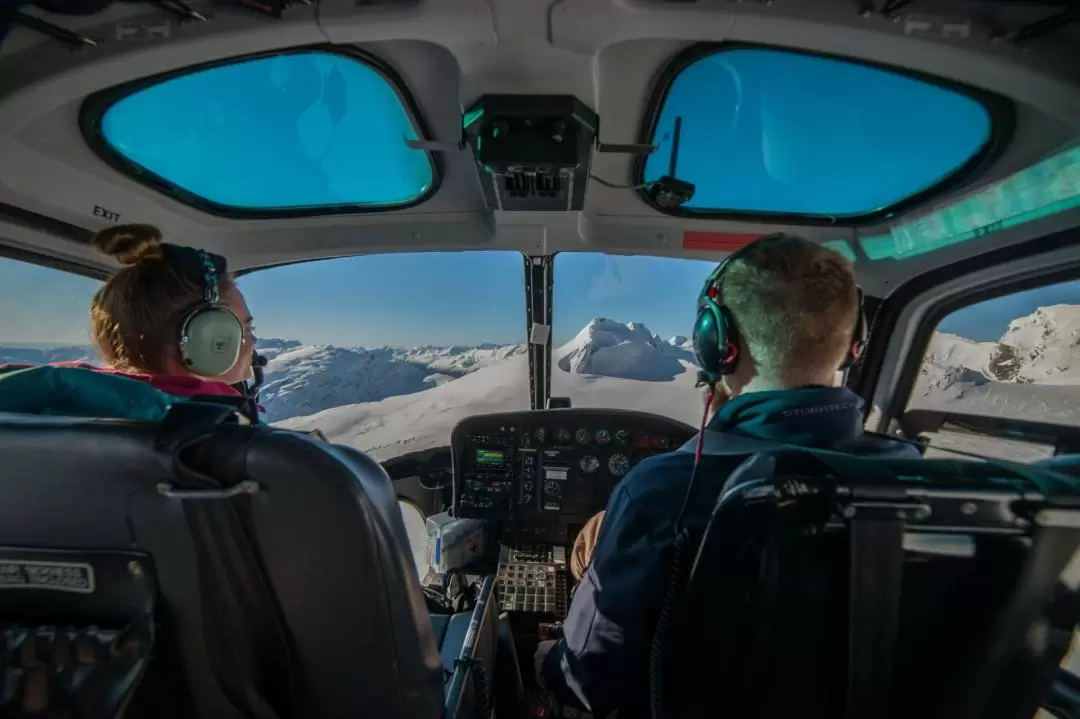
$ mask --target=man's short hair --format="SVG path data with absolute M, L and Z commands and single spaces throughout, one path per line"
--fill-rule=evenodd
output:
M 797 236 L 778 234 L 759 239 L 725 269 L 718 288 L 721 301 L 729 308 L 739 332 L 755 360 L 757 375 L 786 386 L 816 383 L 821 377 L 837 370 L 850 346 L 858 310 L 857 286 L 851 263 L 841 255 L 814 242 Z

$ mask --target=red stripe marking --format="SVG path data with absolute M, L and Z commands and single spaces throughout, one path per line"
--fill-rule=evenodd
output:
M 718 251 L 734 251 L 759 238 L 761 234 L 735 233 L 708 231 L 686 231 L 683 236 L 682 247 L 688 249 Z

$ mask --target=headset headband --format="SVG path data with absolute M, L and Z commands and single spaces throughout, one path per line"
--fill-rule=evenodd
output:
M 753 241 L 743 245 L 722 259 L 715 269 L 710 274 L 699 296 L 698 307 L 699 312 L 704 302 L 705 296 L 715 300 L 719 293 L 719 284 L 727 268 L 736 260 L 744 256 L 747 252 L 749 247 L 762 240 L 776 235 L 771 235 L 758 238 Z
M 219 301 L 218 287 L 220 282 L 219 278 L 229 272 L 226 257 L 200 249 L 166 243 L 163 246 L 167 262 L 180 270 L 181 274 L 199 282 L 206 288 L 204 301 L 215 303 Z

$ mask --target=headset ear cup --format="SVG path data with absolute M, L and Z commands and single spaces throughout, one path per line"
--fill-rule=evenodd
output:
M 719 374 L 727 376 L 735 373 L 738 357 L 738 333 L 732 317 L 726 306 L 718 306 L 716 310 L 718 317 L 718 334 L 717 339 L 719 352 L 722 359 Z
M 230 311 L 221 307 L 209 306 L 194 310 L 184 322 L 181 339 L 181 354 L 186 365 L 195 374 L 205 377 L 217 377 L 227 374 L 236 364 L 240 356 L 244 335 L 244 329 L 237 317 Z
M 738 340 L 733 321 L 726 308 L 718 305 L 710 299 L 705 299 L 702 303 L 695 326 L 693 337 L 693 343 L 695 358 L 704 374 L 715 382 L 717 377 L 734 373 L 738 357 L 737 344 Z

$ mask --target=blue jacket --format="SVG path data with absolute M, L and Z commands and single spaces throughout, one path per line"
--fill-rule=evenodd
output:
M 158 421 L 164 417 L 173 403 L 201 396 L 209 397 L 242 398 L 241 394 L 230 385 L 186 376 L 153 376 L 120 372 L 79 363 L 56 363 L 47 365 L 0 365 L 0 411 L 13 413 Z
M 693 453 L 675 452 L 646 459 L 625 476 L 610 498 L 589 566 L 577 589 L 564 625 L 564 634 L 546 658 L 542 671 L 547 686 L 565 703 L 582 705 L 598 716 L 618 708 L 620 719 L 648 715 L 649 682 L 648 675 L 649 652 L 668 577 L 668 564 L 675 537 L 674 527 L 684 499 L 694 461 Z M 810 387 L 742 395 L 728 402 L 709 423 L 708 430 L 809 447 L 840 449 L 857 454 L 919 457 L 918 450 L 909 445 L 864 435 L 862 399 L 845 388 Z M 747 455 L 729 456 L 703 456 L 684 521 L 689 525 L 705 525 L 727 477 Z

